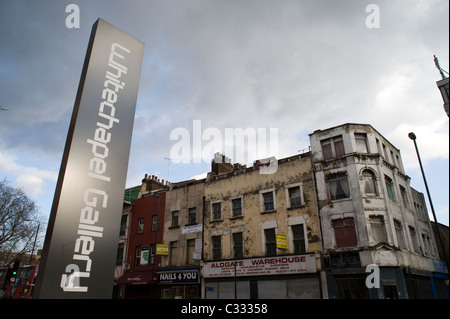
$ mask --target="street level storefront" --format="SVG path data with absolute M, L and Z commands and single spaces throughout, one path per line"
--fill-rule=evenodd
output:
M 157 295 L 157 288 L 156 281 L 153 275 L 155 271 L 151 270 L 130 270 L 126 272 L 119 278 L 115 284 L 119 286 L 125 286 L 125 290 L 124 299 L 155 299 Z
M 203 269 L 203 276 L 205 281 L 204 298 L 209 299 L 235 298 L 240 299 L 321 299 L 320 281 L 316 266 L 316 259 L 314 254 L 309 255 L 278 256 L 272 257 L 246 259 L 225 261 L 205 262 Z
M 158 285 L 160 292 L 160 299 L 200 299 L 200 268 L 184 268 L 182 269 L 160 269 L 157 275 Z

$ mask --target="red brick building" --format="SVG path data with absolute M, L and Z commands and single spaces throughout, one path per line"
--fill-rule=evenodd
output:
M 155 298 L 159 298 L 159 293 L 157 285 L 157 272 L 161 263 L 161 255 L 156 255 L 156 245 L 163 243 L 164 217 L 166 190 L 163 185 L 156 178 L 152 177 L 147 180 L 147 175 L 144 180 L 140 196 L 133 203 L 131 218 L 128 243 L 128 252 L 126 259 L 128 269 L 115 285 L 125 285 L 125 298 L 143 298 L 147 299 Z

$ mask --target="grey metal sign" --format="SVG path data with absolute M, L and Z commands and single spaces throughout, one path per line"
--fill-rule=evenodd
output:
M 57 184 L 41 261 L 34 298 L 111 298 L 121 216 L 131 140 L 140 75 L 144 44 L 103 20 L 99 18 L 93 26 L 77 94 Z

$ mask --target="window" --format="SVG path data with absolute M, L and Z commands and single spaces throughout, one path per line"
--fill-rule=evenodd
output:
M 276 256 L 276 239 L 275 228 L 270 228 L 272 229 L 266 229 L 264 230 L 266 243 L 266 256 Z
M 153 265 L 155 264 L 155 258 L 156 250 L 156 246 L 157 245 L 153 244 L 151 245 L 150 246 L 150 264 Z
M 221 204 L 220 202 L 218 203 L 214 203 L 212 204 L 213 212 L 213 220 L 221 220 Z
M 140 218 L 139 220 L 138 218 L 138 233 L 143 233 L 144 231 L 144 218 Z
M 393 152 L 391 149 L 390 151 L 392 163 L 394 166 L 397 166 L 395 161 L 395 157 Z
M 124 243 L 119 243 L 118 246 L 117 254 L 116 259 L 116 266 L 121 266 L 123 261 L 124 245 Z
M 299 224 L 297 225 L 292 225 L 291 227 L 293 235 L 294 250 L 294 254 L 305 254 L 306 252 L 305 242 L 304 229 L 303 224 Z
M 400 186 L 400 192 L 401 194 L 404 207 L 408 209 L 410 208 L 409 205 L 409 203 L 406 190 L 404 187 Z
M 241 198 L 237 198 L 232 200 L 232 216 L 235 217 L 242 216 L 242 200 Z
M 194 255 L 195 251 L 195 239 L 188 239 L 186 245 L 187 243 L 187 252 L 186 261 L 188 265 L 196 264 L 195 263 Z
M 332 200 L 336 200 L 340 199 L 349 198 L 350 196 L 349 188 L 346 174 L 339 173 L 341 174 L 334 174 L 329 176 L 328 178 L 328 182 L 330 195 L 330 199 Z
M 195 224 L 197 223 L 196 218 L 196 208 L 190 208 L 188 214 L 188 224 L 191 225 Z
M 120 232 L 120 236 L 124 236 L 126 235 L 127 223 L 128 215 L 122 215 L 121 222 Z
M 397 239 L 399 247 L 405 249 L 406 247 L 403 232 L 403 228 L 402 224 L 399 220 L 395 220 L 394 218 L 394 225 Z
M 178 259 L 178 242 L 176 241 L 172 242 L 170 242 L 170 258 L 169 260 L 170 266 L 176 266 Z
M 233 233 L 233 241 L 234 257 L 235 259 L 239 259 L 243 258 L 243 233 L 241 232 L 237 233 Z
M 385 176 L 385 179 L 386 187 L 389 199 L 395 202 L 396 200 L 395 192 L 394 189 L 394 185 L 392 179 L 387 176 Z
M 288 189 L 289 200 L 290 202 L 290 207 L 297 207 L 302 205 L 301 198 L 301 193 L 300 186 L 295 186 L 297 187 L 292 187 Z
M 179 227 L 179 211 L 176 211 L 172 212 L 172 223 L 171 227 Z
M 424 247 L 424 255 L 429 255 L 430 249 L 429 244 L 427 240 L 427 236 L 424 234 L 422 234 L 422 239 Z
M 273 192 L 271 191 L 262 194 L 263 198 L 263 211 L 273 211 L 275 208 L 274 203 L 274 199 Z
M 357 152 L 360 153 L 368 153 L 367 142 L 367 135 L 365 134 L 359 133 L 355 133 L 356 149 Z
M 140 267 L 140 263 L 141 257 L 142 247 L 140 246 L 136 246 L 136 250 L 135 263 L 135 268 Z
M 382 155 L 382 151 L 380 146 L 380 142 L 378 138 L 376 138 L 376 141 L 378 152 L 381 156 Z
M 152 218 L 152 231 L 156 231 L 158 228 L 158 216 L 156 215 L 155 214 Z
M 387 153 L 386 147 L 383 143 L 382 146 L 383 151 L 384 159 L 389 162 L 388 151 Z
M 386 229 L 383 216 L 369 216 L 370 220 L 370 225 L 371 225 L 373 241 L 376 243 L 378 243 L 382 242 L 386 243 L 388 242 Z
M 212 237 L 213 253 L 213 260 L 220 260 L 221 258 L 221 236 L 214 236 Z
M 366 195 L 371 196 L 377 196 L 376 179 L 374 173 L 370 170 L 365 169 L 362 173 L 362 175 L 364 186 L 364 191 Z
M 413 246 L 414 252 L 420 253 L 420 250 L 417 235 L 415 228 L 414 228 L 410 226 L 409 225 L 409 229 L 412 242 Z
M 326 160 L 330 159 L 334 157 L 339 157 L 344 155 L 345 153 L 344 146 L 342 138 L 342 136 L 332 138 L 321 141 L 322 148 L 323 154 L 323 159 Z
M 415 202 L 414 203 L 414 204 L 416 211 L 418 219 L 422 221 L 427 221 L 427 216 L 423 206 L 422 205 Z
M 333 227 L 335 235 L 336 245 L 337 248 L 344 247 L 352 247 L 357 245 L 357 240 L 354 222 L 353 218 L 345 218 L 343 219 L 338 219 L 333 221 Z
M 140 266 L 146 266 L 148 265 L 149 253 L 149 246 L 142 246 L 141 251 L 140 262 Z

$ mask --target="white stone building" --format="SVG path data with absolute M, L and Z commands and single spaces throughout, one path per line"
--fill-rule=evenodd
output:
M 329 298 L 437 298 L 433 278 L 436 272 L 434 260 L 438 259 L 436 246 L 422 194 L 410 188 L 410 177 L 406 175 L 399 150 L 370 125 L 362 124 L 346 124 L 323 130 L 317 130 L 310 135 L 312 161 L 318 196 L 318 205 L 323 236 L 324 262 L 326 269 Z M 380 269 L 380 288 L 369 289 L 366 284 L 366 267 L 370 264 L 375 264 Z

